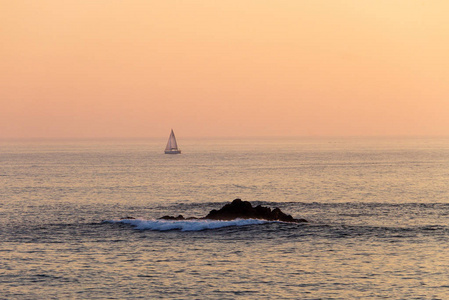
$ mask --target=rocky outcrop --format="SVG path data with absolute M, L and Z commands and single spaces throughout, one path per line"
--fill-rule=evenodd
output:
M 218 210 L 214 210 L 210 211 L 208 215 L 199 219 L 223 220 L 246 219 L 259 219 L 271 221 L 293 222 L 295 223 L 308 222 L 304 219 L 296 219 L 289 215 L 282 212 L 279 208 L 272 209 L 260 205 L 253 207 L 251 203 L 247 201 L 243 201 L 240 199 L 236 199 L 231 203 L 227 204 Z M 191 218 L 185 219 L 181 214 L 177 217 L 171 216 L 165 216 L 159 219 L 170 220 L 183 220 L 198 219 L 196 218 Z
M 158 219 L 169 220 L 196 220 L 201 218 L 192 217 L 186 218 L 185 219 L 183 215 L 178 215 L 177 217 L 171 216 L 167 216 L 169 215 L 165 216 L 164 216 Z

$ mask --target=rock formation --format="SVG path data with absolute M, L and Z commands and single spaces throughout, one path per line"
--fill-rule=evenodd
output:
M 223 220 L 246 219 L 259 219 L 271 221 L 293 222 L 295 223 L 308 222 L 304 219 L 295 219 L 290 215 L 285 214 L 278 208 L 273 209 L 273 210 L 268 207 L 264 207 L 260 205 L 253 207 L 250 202 L 239 199 L 235 199 L 233 202 L 225 205 L 219 210 L 215 210 L 210 211 L 208 215 L 200 219 Z M 185 218 L 181 215 L 176 217 L 172 216 L 165 216 L 159 219 L 170 220 L 184 220 L 199 219 L 197 218 Z

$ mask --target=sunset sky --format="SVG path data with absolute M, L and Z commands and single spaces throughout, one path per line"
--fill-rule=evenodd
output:
M 449 0 L 416 1 L 412 0 L 308 0 L 228 0 L 224 1 L 78 0 L 0 0 L 0 139 L 31 138 L 50 138 L 167 137 L 172 127 L 179 137 L 300 136 L 449 136 Z

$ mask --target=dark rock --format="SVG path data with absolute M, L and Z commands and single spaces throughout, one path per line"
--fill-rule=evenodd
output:
M 224 206 L 219 210 L 212 210 L 204 219 L 221 220 L 231 220 L 239 218 L 242 218 L 242 216 L 248 216 L 245 218 L 252 218 L 255 212 L 250 202 L 246 201 L 242 201 L 241 199 L 235 199 L 233 202 Z
M 308 222 L 303 219 L 295 219 L 290 215 L 284 214 L 278 207 L 272 210 L 268 207 L 264 207 L 260 205 L 253 207 L 250 202 L 239 199 L 235 199 L 233 202 L 224 206 L 219 210 L 212 210 L 204 219 L 221 220 L 231 220 L 239 218 L 242 219 L 260 219 L 272 221 L 295 222 L 295 223 L 302 222 Z
M 172 216 L 164 216 L 158 219 L 169 220 L 185 220 L 185 218 L 181 215 L 180 215 L 176 217 Z
M 260 205 L 253 207 L 250 202 L 239 199 L 235 199 L 232 203 L 225 204 L 219 211 L 214 209 L 210 211 L 208 215 L 200 219 L 223 220 L 246 219 L 259 219 L 272 221 L 295 222 L 293 223 L 308 222 L 304 219 L 295 219 L 290 215 L 284 214 L 278 207 L 272 210 L 268 207 L 264 207 Z M 165 216 L 159 219 L 170 220 L 187 220 L 198 219 L 196 218 L 189 218 L 185 219 L 181 214 L 177 217 L 171 216 Z

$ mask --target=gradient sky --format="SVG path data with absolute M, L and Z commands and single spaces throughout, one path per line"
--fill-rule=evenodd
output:
M 172 127 L 178 137 L 269 136 L 449 136 L 449 0 L 414 1 L 410 0 L 308 0 L 228 0 L 224 1 L 78 0 L 0 0 L 0 138 L 92 138 L 115 137 L 167 137 Z

